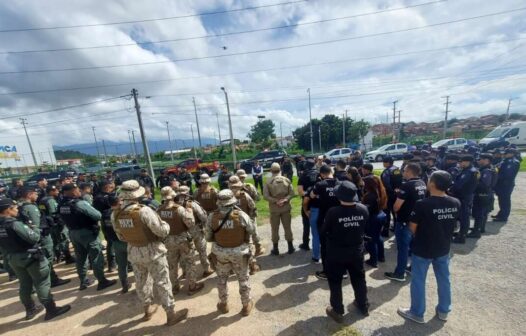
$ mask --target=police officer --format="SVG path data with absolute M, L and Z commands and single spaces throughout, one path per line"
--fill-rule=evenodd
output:
M 338 181 L 347 181 L 349 180 L 346 169 L 346 165 L 345 161 L 340 159 L 336 162 L 334 176 Z
M 144 195 L 139 199 L 139 203 L 143 205 L 147 206 L 151 208 L 155 211 L 159 208 L 160 204 L 157 200 L 153 198 L 151 192 L 150 188 L 146 187 L 144 187 L 145 191 Z
M 244 169 L 240 169 L 236 171 L 236 176 L 239 178 L 243 185 L 243 190 L 249 194 L 252 199 L 256 202 L 259 201 L 260 197 L 258 192 L 255 186 L 252 184 L 246 182 L 246 177 L 248 176 Z
M 340 204 L 328 210 L 320 231 L 325 238 L 327 248 L 325 258 L 327 258 L 326 267 L 330 292 L 330 306 L 326 308 L 327 315 L 339 323 L 343 322 L 344 309 L 342 295 L 342 278 L 345 273 L 349 274 L 351 283 L 354 291 L 355 304 L 364 316 L 368 316 L 369 303 L 367 297 L 367 290 L 364 266 L 364 244 L 363 240 L 369 216 L 367 208 L 363 205 L 355 202 L 356 191 L 354 185 L 348 181 L 344 181 L 335 188 L 334 192 Z
M 453 241 L 454 243 L 463 244 L 465 243 L 465 239 L 470 226 L 470 218 L 472 211 L 474 193 L 478 183 L 479 176 L 479 172 L 473 165 L 474 158 L 470 155 L 465 155 L 460 158 L 460 165 L 461 171 L 456 177 L 449 191 L 451 195 L 459 200 L 461 204 L 459 219 L 460 223 L 460 231 Z
M 27 225 L 40 231 L 40 238 L 39 245 L 42 249 L 43 254 L 47 258 L 49 265 L 51 283 L 51 287 L 61 286 L 70 282 L 72 280 L 66 279 L 60 279 L 57 275 L 53 268 L 54 258 L 54 252 L 53 241 L 51 237 L 51 227 L 55 224 L 51 216 L 47 216 L 45 210 L 40 210 L 36 202 L 38 195 L 34 188 L 24 187 L 20 192 L 20 199 L 19 220 Z
M 92 187 L 92 191 L 94 195 L 97 195 L 99 192 L 100 191 L 98 178 L 96 174 L 95 173 L 91 173 L 90 175 L 90 179 L 89 183 L 90 183 Z
M 40 238 L 40 233 L 37 227 L 33 228 L 17 220 L 18 212 L 18 207 L 16 202 L 8 198 L 0 199 L 0 247 L 9 254 L 9 262 L 19 279 L 19 297 L 26 310 L 26 320 L 31 320 L 43 309 L 42 306 L 36 306 L 32 298 L 32 291 L 34 289 L 40 302 L 43 304 L 46 309 L 45 321 L 66 313 L 72 308 L 68 305 L 61 307 L 57 307 L 50 291 L 49 263 L 38 246 Z
M 220 172 L 218 176 L 218 182 L 220 190 L 228 189 L 228 181 L 230 177 L 232 175 L 228 170 L 228 168 L 224 165 L 222 165 L 221 168 Z
M 23 187 L 24 181 L 19 178 L 14 178 L 12 181 L 12 185 L 8 192 L 9 198 L 15 200 L 19 198 L 18 195 L 18 191 Z
M 285 233 L 285 238 L 288 244 L 288 253 L 291 254 L 295 251 L 293 244 L 293 236 L 291 228 L 291 210 L 290 199 L 294 196 L 294 192 L 291 181 L 280 174 L 280 165 L 274 162 L 271 166 L 271 170 L 272 176 L 266 182 L 263 189 L 264 198 L 269 202 L 270 220 L 272 235 L 273 248 L 271 252 L 274 255 L 279 255 L 279 249 L 278 245 L 279 239 L 279 229 L 280 221 L 283 226 Z
M 395 222 L 395 213 L 393 209 L 394 204 L 396 200 L 396 190 L 399 189 L 402 183 L 402 174 L 399 168 L 395 165 L 392 157 L 387 156 L 383 158 L 383 163 L 384 169 L 381 175 L 382 183 L 386 191 L 387 197 L 388 199 L 386 212 L 386 220 L 382 232 L 382 237 L 389 237 L 389 230 L 392 217 Z
M 217 208 L 217 194 L 218 192 L 216 188 L 211 185 L 211 177 L 207 174 L 201 174 L 199 181 L 199 187 L 194 193 L 193 197 L 202 207 L 208 214 L 216 210 Z
M 205 232 L 207 241 L 212 242 L 211 256 L 218 278 L 217 288 L 218 286 L 219 302 L 216 307 L 220 313 L 225 314 L 229 312 L 228 297 L 228 288 L 227 283 L 231 270 L 235 273 L 239 283 L 239 291 L 243 307 L 240 313 L 243 316 L 248 316 L 253 308 L 254 303 L 250 295 L 249 274 L 249 269 L 248 265 L 251 257 L 251 251 L 248 243 L 250 235 L 254 234 L 254 226 L 248 215 L 242 211 L 235 208 L 235 206 L 238 202 L 231 190 L 221 190 L 218 195 L 218 209 L 208 216 Z
M 451 153 L 453 154 L 448 154 L 445 158 L 445 163 L 443 168 L 441 169 L 447 171 L 452 177 L 453 181 L 455 180 L 458 175 L 459 175 L 461 170 L 459 167 L 459 155 L 455 154 Z
M 436 157 L 432 156 L 427 156 L 425 159 L 425 168 L 423 171 L 422 177 L 423 181 L 427 184 L 431 175 L 436 171 L 439 169 L 436 166 Z
M 101 213 L 101 229 L 107 242 L 106 247 L 106 255 L 108 268 L 108 272 L 113 272 L 116 265 L 115 260 L 115 250 L 113 246 L 114 242 L 119 240 L 113 229 L 113 226 L 111 220 L 112 206 L 117 202 L 117 196 L 115 192 L 115 186 L 113 182 L 109 181 L 103 181 L 100 186 L 100 192 L 95 197 L 93 201 L 93 207 Z
M 41 198 L 42 198 L 45 196 L 46 190 L 48 183 L 47 179 L 43 177 L 39 177 L 37 180 L 37 186 L 35 189 L 38 195 L 36 202 L 39 202 Z
M 303 203 L 307 205 L 306 209 L 303 206 L 301 211 L 303 227 L 302 243 L 298 246 L 304 250 L 310 250 L 309 243 L 310 234 L 312 229 L 313 242 L 313 261 L 319 260 L 320 256 L 319 253 L 319 238 L 316 225 L 317 225 L 317 220 L 319 209 L 317 200 L 312 202 L 309 195 L 312 187 L 320 180 L 319 173 L 314 167 L 315 163 L 313 159 L 307 159 L 303 165 L 304 169 L 302 174 L 299 175 L 297 189 L 298 195 L 303 198 Z M 315 241 L 317 246 L 314 246 Z
M 188 186 L 190 189 L 191 193 L 193 193 L 192 190 L 192 180 L 193 180 L 192 176 L 188 171 L 187 173 L 187 169 L 183 166 L 177 178 L 178 182 L 179 180 L 180 185 Z
M 293 175 L 293 165 L 291 159 L 287 156 L 286 155 L 283 159 L 283 162 L 281 166 L 282 170 L 282 175 L 283 175 L 289 179 L 291 181 L 292 181 Z
M 166 171 L 162 170 L 160 176 L 157 177 L 156 182 L 157 187 L 162 188 L 170 185 L 170 182 L 173 178 L 166 173 Z
M 155 184 L 153 180 L 148 174 L 147 170 L 145 169 L 141 169 L 140 174 L 140 175 L 137 179 L 137 180 L 142 187 L 148 188 L 151 192 L 152 198 L 155 198 L 155 194 L 154 190 L 155 188 Z
M 107 280 L 104 274 L 104 263 L 101 243 L 98 237 L 100 229 L 98 222 L 101 218 L 101 213 L 85 201 L 80 199 L 81 194 L 79 189 L 76 184 L 67 184 L 62 187 L 64 197 L 59 206 L 59 213 L 61 218 L 68 227 L 70 237 L 75 251 L 76 259 L 76 267 L 80 282 L 79 290 L 84 290 L 93 283 L 87 276 L 87 258 L 89 258 L 92 264 L 94 274 L 98 281 L 97 290 L 102 290 L 115 284 L 117 280 Z
M 86 201 L 87 202 L 91 205 L 93 204 L 93 196 L 92 189 L 90 184 L 85 182 L 82 182 L 78 184 L 78 185 L 81 192 L 81 199 Z
M 8 198 L 9 194 L 9 189 L 7 185 L 4 180 L 0 179 L 0 199 L 4 198 Z
M 195 250 L 192 244 L 192 238 L 189 230 L 196 225 L 191 205 L 191 201 L 186 202 L 185 207 L 174 202 L 175 192 L 169 187 L 164 187 L 161 191 L 163 203 L 158 209 L 158 213 L 161 219 L 170 225 L 170 233 L 164 242 L 168 251 L 167 256 L 169 268 L 170 279 L 172 286 L 172 292 L 175 296 L 180 290 L 180 286 L 178 278 L 178 269 L 180 262 L 185 274 L 188 284 L 188 295 L 192 295 L 203 289 L 204 283 L 197 283 L 197 271 L 194 259 Z
M 489 154 L 482 153 L 479 157 L 478 166 L 480 173 L 480 178 L 476 187 L 474 197 L 472 213 L 475 220 L 473 230 L 466 236 L 469 238 L 481 238 L 481 233 L 485 233 L 485 228 L 489 213 L 492 209 L 494 201 L 494 195 L 493 188 L 495 187 L 497 180 L 497 172 L 491 164 L 493 157 Z
M 128 258 L 133 267 L 136 283 L 136 290 L 139 298 L 143 305 L 144 311 L 143 321 L 150 321 L 157 308 L 153 303 L 153 294 L 155 290 L 167 315 L 167 325 L 173 325 L 185 319 L 188 314 L 188 309 L 183 309 L 175 312 L 175 303 L 172 291 L 172 286 L 169 275 L 169 269 L 166 255 L 168 250 L 162 241 L 170 234 L 170 225 L 162 220 L 154 210 L 147 206 L 139 204 L 139 200 L 144 194 L 145 190 L 134 180 L 128 180 L 123 183 L 118 195 L 122 202 L 118 208 L 112 214 L 112 222 L 119 239 L 128 243 Z
M 437 156 L 437 160 L 436 164 L 439 169 L 442 170 L 446 170 L 445 167 L 445 160 L 447 152 L 447 146 L 440 146 L 439 148 L 438 146 Z
M 520 168 L 520 162 L 515 158 L 516 152 L 514 149 L 510 148 L 505 150 L 504 158 L 498 167 L 498 180 L 495 188 L 495 192 L 498 198 L 499 206 L 499 212 L 493 217 L 493 221 L 507 222 L 511 209 L 511 196 L 515 186 L 515 179 Z

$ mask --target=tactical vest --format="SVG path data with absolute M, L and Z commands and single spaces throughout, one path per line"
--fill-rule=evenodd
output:
M 236 198 L 238 199 L 239 203 L 238 205 L 241 210 L 250 215 L 251 210 L 249 207 L 245 192 L 243 191 L 238 191 L 235 195 Z
M 238 210 L 232 210 L 229 216 L 225 223 L 220 230 L 214 233 L 214 240 L 219 246 L 227 248 L 234 248 L 242 245 L 249 242 L 249 236 L 245 228 L 241 226 L 240 214 Z M 219 211 L 215 211 L 212 216 L 211 228 L 214 231 L 218 230 L 223 220 L 223 216 Z
M 16 220 L 15 218 L 7 217 L 0 217 L 0 247 L 8 253 L 23 253 L 35 246 L 23 240 L 14 230 L 13 227 Z M 8 262 L 5 259 L 4 257 L 4 262 Z
M 166 222 L 170 225 L 170 231 L 169 235 L 174 236 L 179 235 L 189 230 L 183 221 L 183 218 L 179 215 L 177 210 L 182 206 L 178 204 L 173 202 L 169 202 L 164 204 L 158 209 L 158 213 L 161 219 Z
M 271 192 L 271 196 L 275 198 L 283 198 L 289 195 L 289 190 L 290 182 L 286 177 L 279 175 L 278 176 L 274 176 L 270 182 L 269 187 Z
M 214 188 L 210 188 L 208 191 L 204 191 L 198 190 L 196 197 L 196 199 L 203 208 L 203 209 L 209 213 L 215 211 L 217 208 L 217 193 Z
M 161 239 L 155 235 L 140 218 L 140 211 L 143 205 L 139 205 L 130 210 L 127 206 L 121 210 L 115 212 L 115 231 L 121 235 L 124 240 L 130 245 L 136 247 L 143 247 L 153 242 L 159 241 Z
M 18 219 L 28 226 L 38 226 L 38 227 L 44 235 L 50 234 L 49 233 L 50 224 L 48 221 L 47 217 L 45 213 L 40 207 L 33 203 L 25 202 L 20 206 L 19 212 Z M 29 217 L 26 216 L 23 212 L 24 208 L 25 208 L 30 205 L 32 205 L 37 206 L 40 212 L 40 222 L 38 223 L 32 223 Z
M 77 202 L 81 200 L 79 199 L 64 198 L 59 205 L 58 210 L 59 215 L 62 220 L 70 230 L 78 230 L 83 229 L 98 230 L 98 225 L 97 221 L 78 211 L 77 206 Z
M 258 196 L 257 191 L 251 184 L 245 183 L 243 189 L 254 201 L 256 201 L 258 200 Z

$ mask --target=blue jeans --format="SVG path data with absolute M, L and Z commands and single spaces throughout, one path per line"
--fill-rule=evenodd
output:
M 419 317 L 423 317 L 426 310 L 425 289 L 426 278 L 430 263 L 431 265 L 432 263 L 437 283 L 438 293 L 438 303 L 437 310 L 441 313 L 449 313 L 451 310 L 451 291 L 449 267 L 449 254 L 444 256 L 432 259 L 428 259 L 413 255 L 412 258 L 411 283 L 410 289 L 411 297 L 411 305 L 410 312 Z
M 381 234 L 382 229 L 386 220 L 386 214 L 383 212 L 381 210 L 377 216 L 371 216 L 369 219 L 369 224 L 368 228 L 366 232 L 372 240 L 366 243 L 366 248 L 369 253 L 371 263 L 377 264 L 378 260 L 385 260 L 384 249 L 384 243 Z
M 319 214 L 319 208 L 310 208 L 310 223 L 312 239 L 312 258 L 318 259 L 319 261 L 320 257 L 320 241 L 317 222 Z
M 404 225 L 404 224 L 400 222 L 395 222 L 395 236 L 397 247 L 397 265 L 395 269 L 394 273 L 399 276 L 403 276 L 405 273 L 405 268 L 406 270 L 409 254 L 410 245 L 412 238 L 412 233 L 409 229 L 408 225 Z

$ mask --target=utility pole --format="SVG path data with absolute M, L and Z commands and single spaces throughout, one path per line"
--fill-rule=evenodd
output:
M 401 125 L 401 111 L 403 110 L 399 110 L 397 111 L 398 115 L 397 117 L 398 119 L 397 136 L 398 141 L 400 141 Z
M 104 155 L 104 159 L 106 163 L 107 164 L 108 164 L 107 153 L 106 147 L 105 144 L 105 140 L 102 140 L 103 149 Z
M 313 130 L 312 120 L 311 105 L 311 97 L 310 88 L 307 89 L 308 95 L 309 111 L 309 115 L 310 133 L 311 149 L 311 153 L 314 153 L 314 149 Z
M 138 161 L 139 152 L 138 154 L 137 146 L 134 134 L 134 130 L 131 130 L 132 137 L 134 148 L 135 157 Z
M 283 147 L 283 137 L 282 126 L 282 122 L 280 122 L 280 132 L 281 144 L 282 149 Z
M 92 127 L 93 134 L 96 148 L 97 154 L 97 158 L 100 162 L 100 153 L 97 140 L 95 132 L 95 127 Z
M 448 125 L 447 126 L 448 120 L 448 115 L 450 111 L 449 110 L 449 106 L 451 102 L 449 100 L 450 96 L 447 96 L 442 98 L 446 98 L 445 109 L 445 116 L 443 130 L 443 139 L 446 139 L 447 135 L 447 131 Z
M 343 115 L 343 147 L 346 147 L 346 123 L 348 110 L 345 110 L 345 113 Z
M 132 144 L 131 132 L 132 131 L 128 130 L 129 141 L 130 147 L 130 156 L 133 156 L 134 155 L 133 142 Z
M 39 166 L 38 165 L 34 151 L 32 145 L 31 141 L 26 128 L 27 119 L 24 118 L 20 118 L 22 126 L 23 126 L 26 136 L 29 146 L 33 161 L 35 167 Z
M 236 152 L 234 140 L 233 131 L 232 127 L 230 110 L 229 105 L 228 95 L 226 89 L 223 87 L 220 88 L 224 92 L 226 101 L 228 118 L 229 125 L 230 139 L 232 152 L 234 171 L 236 168 Z
M 135 107 L 137 115 L 142 143 L 143 141 L 143 146 L 144 154 L 146 158 L 150 172 L 151 179 L 155 181 L 155 174 L 151 160 L 150 154 L 148 146 L 144 132 L 141 114 L 140 110 L 140 106 L 138 100 L 138 92 L 136 89 L 132 89 L 132 95 L 134 99 Z
M 168 138 L 170 151 L 170 155 L 172 164 L 174 164 L 174 160 L 172 144 L 170 134 L 169 125 L 169 121 L 166 121 L 166 125 Z
M 197 155 L 195 146 L 195 142 L 193 128 L 193 124 L 190 124 L 191 128 L 192 143 L 192 147 L 194 152 L 194 159 L 197 159 Z
M 220 129 L 219 118 L 219 112 L 217 112 L 216 115 L 217 122 L 218 134 L 219 140 L 219 144 L 220 146 L 222 142 Z
M 510 111 L 511 101 L 514 99 L 510 98 L 509 97 L 508 104 L 506 114 L 506 116 L 505 120 L 506 122 L 509 118 L 510 114 Z
M 397 101 L 394 101 L 393 104 L 393 116 L 392 133 L 392 142 L 395 143 L 396 141 L 396 107 Z
M 196 97 L 192 97 L 193 101 L 195 115 L 196 121 L 197 132 L 198 136 L 199 148 L 203 147 L 202 146 L 201 138 L 200 133 L 199 121 L 196 107 L 195 98 Z
M 321 137 L 321 125 L 319 125 L 318 130 L 319 140 L 319 144 L 320 152 L 322 152 Z

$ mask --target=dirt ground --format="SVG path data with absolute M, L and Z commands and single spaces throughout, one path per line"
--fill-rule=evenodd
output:
M 61 265 L 57 268 L 61 276 L 73 279 L 70 284 L 53 290 L 57 303 L 73 305 L 70 313 L 50 322 L 43 322 L 43 313 L 30 322 L 24 321 L 23 306 L 19 303 L 17 282 L 6 283 L 6 274 L 0 276 L 0 335 L 51 335 L 55 336 L 78 335 L 245 335 L 331 335 L 343 328 L 326 317 L 324 312 L 329 293 L 327 283 L 316 279 L 313 274 L 320 266 L 310 263 L 310 253 L 299 251 L 292 255 L 264 256 L 259 259 L 263 270 L 250 279 L 255 306 L 251 316 L 243 318 L 238 314 L 241 309 L 237 283 L 232 279 L 229 284 L 231 312 L 220 316 L 216 311 L 217 293 L 214 275 L 205 280 L 205 289 L 194 297 L 189 297 L 183 292 L 176 295 L 176 308 L 190 308 L 189 318 L 181 324 L 171 327 L 164 327 L 165 315 L 161 308 L 150 322 L 144 323 L 139 322 L 142 314 L 135 290 L 121 296 L 118 287 L 99 293 L 94 286 L 82 292 L 78 292 L 78 281 L 74 268 Z M 431 271 L 428 278 L 426 324 L 420 325 L 406 321 L 397 315 L 396 309 L 409 303 L 409 283 L 393 283 L 383 278 L 383 272 L 393 270 L 397 251 L 391 238 L 386 244 L 387 262 L 376 269 L 368 269 L 367 274 L 371 312 L 370 317 L 362 318 L 352 306 L 353 295 L 350 283 L 345 282 L 344 299 L 349 312 L 345 316 L 345 326 L 351 325 L 365 335 L 523 335 L 526 328 L 526 297 L 525 274 L 526 264 L 523 226 L 526 222 L 526 173 L 520 173 L 517 179 L 517 186 L 513 195 L 513 213 L 507 225 L 488 223 L 487 234 L 480 240 L 470 240 L 465 246 L 454 246 L 451 266 L 453 298 L 453 310 L 447 323 L 442 323 L 433 317 L 437 301 L 435 281 Z M 293 223 L 297 246 L 301 231 L 301 218 L 296 218 Z M 269 242 L 270 229 L 267 224 L 260 227 L 261 235 Z M 285 252 L 285 243 L 281 242 L 281 249 Z M 110 275 L 116 279 L 116 272 Z

